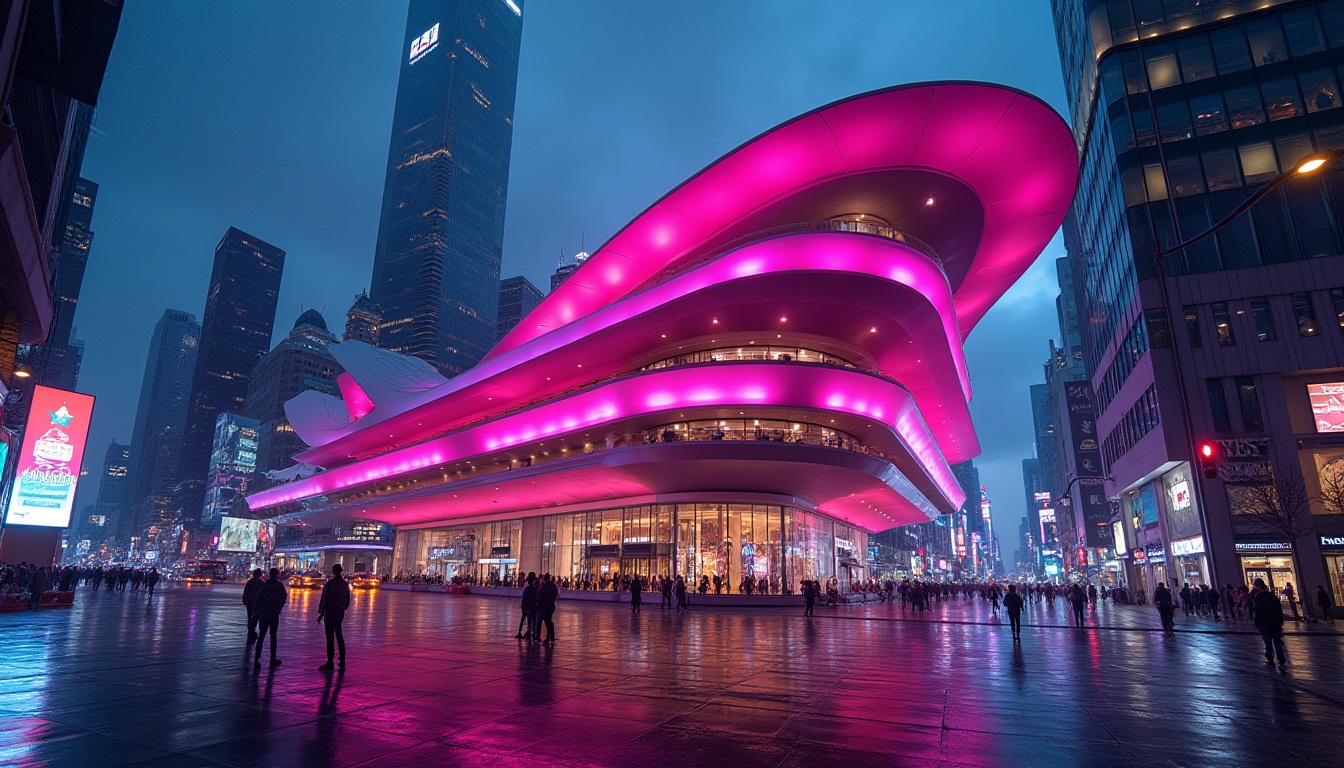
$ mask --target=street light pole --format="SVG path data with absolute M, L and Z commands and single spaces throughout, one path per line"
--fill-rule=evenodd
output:
M 1229 225 L 1274 191 L 1292 179 L 1314 174 L 1344 154 L 1344 148 L 1313 155 L 1300 159 L 1294 168 L 1281 173 L 1245 200 L 1220 220 L 1198 234 L 1186 239 L 1167 249 L 1155 252 L 1154 259 L 1158 277 L 1161 301 L 1168 318 L 1168 326 L 1173 352 L 1175 348 L 1176 313 L 1172 307 L 1165 264 L 1169 258 L 1202 241 Z M 1196 453 L 1196 439 L 1183 368 L 1179 355 L 1175 355 L 1174 368 L 1176 375 L 1185 440 L 1192 464 Z M 1216 568 L 1212 544 L 1209 538 L 1208 510 L 1204 500 L 1203 478 L 1192 471 L 1191 477 L 1196 503 L 1205 540 L 1211 583 L 1230 583 L 1221 580 Z

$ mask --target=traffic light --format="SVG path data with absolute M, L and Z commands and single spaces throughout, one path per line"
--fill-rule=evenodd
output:
M 1206 479 L 1216 479 L 1218 476 L 1218 463 L 1219 453 L 1215 444 L 1211 442 L 1201 442 L 1198 447 L 1198 453 L 1199 461 L 1203 474 Z

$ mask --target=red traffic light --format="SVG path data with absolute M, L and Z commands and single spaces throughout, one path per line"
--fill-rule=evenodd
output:
M 1202 443 L 1199 448 L 1201 454 L 1205 459 L 1209 459 L 1213 458 L 1215 451 L 1214 446 L 1210 443 Z
M 1204 475 L 1207 479 L 1214 479 L 1218 477 L 1218 452 L 1214 443 L 1210 442 L 1203 442 L 1198 445 L 1199 462 Z

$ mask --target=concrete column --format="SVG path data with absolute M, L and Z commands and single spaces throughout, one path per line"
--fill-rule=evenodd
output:
M 520 551 L 518 555 L 518 570 L 522 573 L 535 572 L 539 574 L 543 572 L 543 561 L 544 517 L 539 516 L 522 519 Z

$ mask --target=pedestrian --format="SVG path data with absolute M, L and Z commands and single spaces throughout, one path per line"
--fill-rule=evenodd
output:
M 1283 597 L 1287 602 L 1292 612 L 1292 618 L 1295 622 L 1300 620 L 1298 612 L 1297 599 L 1294 589 L 1291 583 L 1286 583 L 1282 591 Z
M 661 597 L 660 610 L 672 608 L 673 583 L 670 578 L 663 576 L 661 586 Z M 715 578 L 717 583 L 718 578 L 716 574 Z M 716 582 L 716 595 L 718 587 Z
M 1267 588 L 1263 579 L 1257 577 L 1253 583 L 1251 603 L 1251 613 L 1253 621 L 1264 643 L 1265 664 L 1273 666 L 1276 658 L 1280 667 L 1285 667 L 1287 663 L 1286 648 L 1283 641 L 1283 632 L 1284 616 L 1279 597 Z
M 997 616 L 999 613 L 1000 598 L 1002 593 L 997 585 L 992 583 L 989 587 L 987 595 L 991 603 L 991 608 L 992 614 Z
M 815 583 L 811 580 L 804 580 L 802 585 L 805 604 L 805 617 L 810 617 L 814 615 L 814 609 L 818 591 Z
M 1080 584 L 1074 584 L 1070 589 L 1068 595 L 1069 602 L 1072 608 L 1075 623 L 1075 627 L 1081 628 L 1085 626 L 1084 613 L 1087 603 L 1087 596 L 1085 591 Z
M 688 609 L 686 586 L 684 579 L 681 575 L 678 575 L 675 582 L 674 591 L 676 598 L 676 611 L 681 612 Z
M 529 572 L 526 577 L 525 585 L 522 592 L 520 606 L 522 615 L 516 638 L 529 640 L 538 639 L 535 635 L 537 610 L 537 578 L 535 572 Z
M 1163 630 L 1174 630 L 1174 613 L 1175 609 L 1171 592 L 1164 583 L 1160 583 L 1154 592 L 1153 603 L 1159 612 Z
M 156 567 L 152 567 L 145 578 L 145 582 L 149 599 L 152 598 L 156 586 L 160 579 L 160 574 L 157 572 Z
M 558 589 L 549 572 L 542 577 L 542 581 L 537 590 L 537 607 L 540 621 L 544 624 L 547 637 L 541 642 L 552 645 L 555 641 L 555 631 L 552 618 L 556 608 L 556 602 L 558 598 Z
M 1003 599 L 1004 608 L 1009 617 L 1012 636 L 1015 641 L 1020 641 L 1021 621 L 1021 613 L 1023 606 L 1023 599 L 1017 592 L 1016 585 L 1010 583 L 1007 588 L 1007 593 Z
M 1221 603 L 1221 596 L 1215 584 L 1208 586 L 1205 594 L 1207 606 L 1211 616 L 1214 621 L 1221 621 L 1219 614 L 1219 610 Z
M 282 662 L 277 656 L 277 641 L 279 619 L 283 608 L 287 601 L 287 591 L 280 578 L 279 568 L 271 568 L 267 579 L 257 591 L 253 604 L 253 613 L 257 622 L 258 632 L 254 663 L 254 668 L 260 668 L 262 649 L 268 630 L 270 634 L 270 666 L 278 666 Z
M 1188 582 L 1185 582 L 1179 593 L 1184 617 L 1189 617 L 1193 611 L 1193 598 L 1192 591 Z
M 630 581 L 631 608 L 632 614 L 637 614 L 641 612 L 642 598 L 642 580 L 640 576 L 636 575 Z
M 1316 598 L 1317 605 L 1321 609 L 1323 617 L 1332 624 L 1335 623 L 1332 612 L 1332 601 L 1329 592 L 1325 589 L 1323 585 L 1318 585 L 1317 589 Z
M 336 648 L 339 647 L 339 664 L 343 670 L 346 665 L 346 649 L 342 629 L 344 615 L 351 602 L 350 588 L 348 582 L 342 577 L 343 567 L 340 563 L 332 565 L 332 577 L 324 584 L 318 606 L 318 621 L 324 624 L 327 649 L 327 661 L 317 669 L 324 671 L 333 669 Z
M 1098 600 L 1098 591 L 1096 586 L 1090 583 L 1087 588 L 1087 596 L 1091 611 L 1095 613 Z
M 31 574 L 29 578 L 30 602 L 30 608 L 35 609 L 39 608 L 41 603 L 42 597 L 48 582 L 48 574 L 45 566 L 38 569 Z
M 254 604 L 257 593 L 263 585 L 262 570 L 257 568 L 252 571 L 251 577 L 245 584 L 241 599 L 247 611 L 247 639 L 250 644 L 257 639 L 256 627 L 257 623 L 254 610 Z

